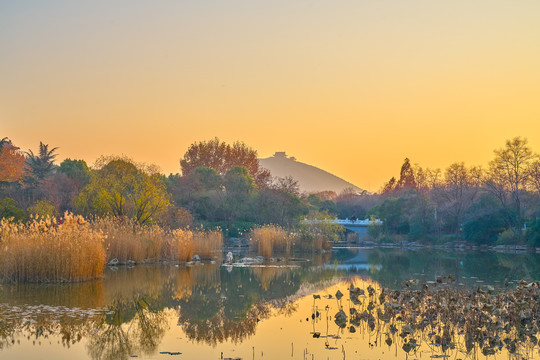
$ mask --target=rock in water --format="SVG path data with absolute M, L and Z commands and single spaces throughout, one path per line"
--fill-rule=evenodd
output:
M 108 264 L 108 265 L 113 266 L 115 266 L 119 264 L 119 260 L 116 258 L 115 258 L 111 260 L 110 261 Z

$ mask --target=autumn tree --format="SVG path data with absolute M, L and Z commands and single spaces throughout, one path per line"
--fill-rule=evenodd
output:
M 400 170 L 400 176 L 398 181 L 394 176 L 385 184 L 381 190 L 381 194 L 386 194 L 390 193 L 394 191 L 405 189 L 416 189 L 417 185 L 415 178 L 415 171 L 408 158 L 405 158 Z
M 6 145 L 11 142 L 10 141 L 8 137 L 3 137 L 5 138 L 0 139 L 0 151 L 1 153 L 1 149 L 5 146 L 3 145 Z
M 0 182 L 14 182 L 21 181 L 23 177 L 25 164 L 26 160 L 23 154 L 20 152 L 18 147 L 14 146 L 10 140 L 6 138 L 0 139 Z
M 270 174 L 267 170 L 260 167 L 257 155 L 257 151 L 249 147 L 242 142 L 235 142 L 231 145 L 221 141 L 217 137 L 212 140 L 192 143 L 180 161 L 181 170 L 183 175 L 188 175 L 198 167 L 207 167 L 215 169 L 221 176 L 225 176 L 228 170 L 235 166 L 240 166 L 245 167 L 259 187 L 264 187 L 268 185 L 271 179 Z
M 395 190 L 396 185 L 396 181 L 395 177 L 393 177 L 386 183 L 385 183 L 381 191 L 381 193 L 386 194 L 390 193 Z
M 509 225 L 515 228 L 519 228 L 522 224 L 522 194 L 530 177 L 530 167 L 535 157 L 531 149 L 529 148 L 527 138 L 516 137 L 511 140 L 507 140 L 504 148 L 495 150 L 495 157 L 489 164 L 489 168 L 486 179 L 486 184 L 488 188 L 499 201 L 505 210 L 507 219 Z
M 400 172 L 400 177 L 396 185 L 396 189 L 416 189 L 416 183 L 413 168 L 408 158 L 405 158 L 404 162 L 402 165 Z
M 92 176 L 89 184 L 83 188 L 81 192 L 75 200 L 76 205 L 82 212 L 99 215 L 112 215 L 121 217 L 125 216 L 133 219 L 140 223 L 145 223 L 154 220 L 170 206 L 169 197 L 164 183 L 158 173 L 142 165 L 136 165 L 130 159 L 117 157 L 101 157 L 96 163 L 96 169 Z

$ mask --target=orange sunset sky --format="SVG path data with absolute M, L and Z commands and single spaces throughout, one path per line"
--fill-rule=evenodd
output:
M 527 137 L 533 150 L 540 153 L 540 0 L 494 0 L 410 1 L 396 0 L 305 0 L 89 1 L 4 1 L 0 1 L 0 138 L 6 136 L 24 150 L 37 149 L 40 140 L 58 148 L 59 158 L 85 159 L 91 165 L 99 155 L 126 154 L 138 161 L 158 164 L 165 173 L 179 172 L 179 160 L 192 142 L 217 137 L 228 142 L 239 140 L 258 150 L 261 158 L 282 150 L 304 162 L 325 169 L 367 190 L 378 190 L 387 179 L 397 174 L 405 156 L 425 167 L 444 168 L 456 161 L 485 166 L 505 140 L 517 136 Z

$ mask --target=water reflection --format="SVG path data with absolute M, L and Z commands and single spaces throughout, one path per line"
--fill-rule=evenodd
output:
M 518 353 L 528 357 L 536 356 L 539 319 L 537 305 L 540 298 L 537 285 L 530 282 L 540 278 L 538 256 L 494 253 L 456 253 L 427 250 L 410 254 L 394 249 L 373 249 L 369 250 L 344 250 L 302 263 L 297 267 L 284 266 L 227 268 L 220 265 L 207 263 L 190 267 L 158 266 L 141 266 L 108 271 L 105 280 L 69 285 L 3 285 L 0 289 L 0 355 L 9 357 L 10 351 L 47 342 L 66 349 L 81 343 L 90 359 L 126 359 L 132 356 L 151 357 L 163 350 L 163 344 L 180 344 L 185 349 L 206 347 L 220 352 L 229 345 L 237 351 L 234 356 L 253 357 L 255 346 L 269 347 L 266 351 L 282 351 L 274 356 L 284 357 L 302 343 L 305 357 L 328 358 L 326 352 L 343 352 L 340 357 L 361 349 L 378 358 L 394 358 L 426 352 L 431 356 L 476 357 L 483 354 Z M 514 280 L 523 278 L 529 282 L 520 285 Z M 514 289 L 512 293 L 502 295 L 508 289 Z M 289 350 L 277 350 L 281 345 Z
M 91 358 L 103 360 L 116 359 L 126 359 L 132 355 L 141 353 L 147 355 L 155 353 L 167 328 L 166 311 L 151 306 L 152 303 L 156 303 L 156 299 L 149 296 L 138 296 L 127 301 L 117 300 L 107 311 L 101 318 L 95 329 L 90 333 L 87 348 Z

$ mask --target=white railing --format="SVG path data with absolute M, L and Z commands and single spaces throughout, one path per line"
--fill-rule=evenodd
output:
M 315 223 L 319 223 L 323 221 L 328 222 L 334 223 L 342 225 L 368 226 L 374 224 L 378 225 L 382 225 L 383 221 L 379 219 L 375 219 L 373 220 L 369 219 L 365 219 L 361 220 L 362 219 L 353 220 L 346 218 L 347 219 L 342 219 L 334 218 L 336 219 L 316 220 L 312 220 L 304 219 L 304 222 L 310 224 Z

